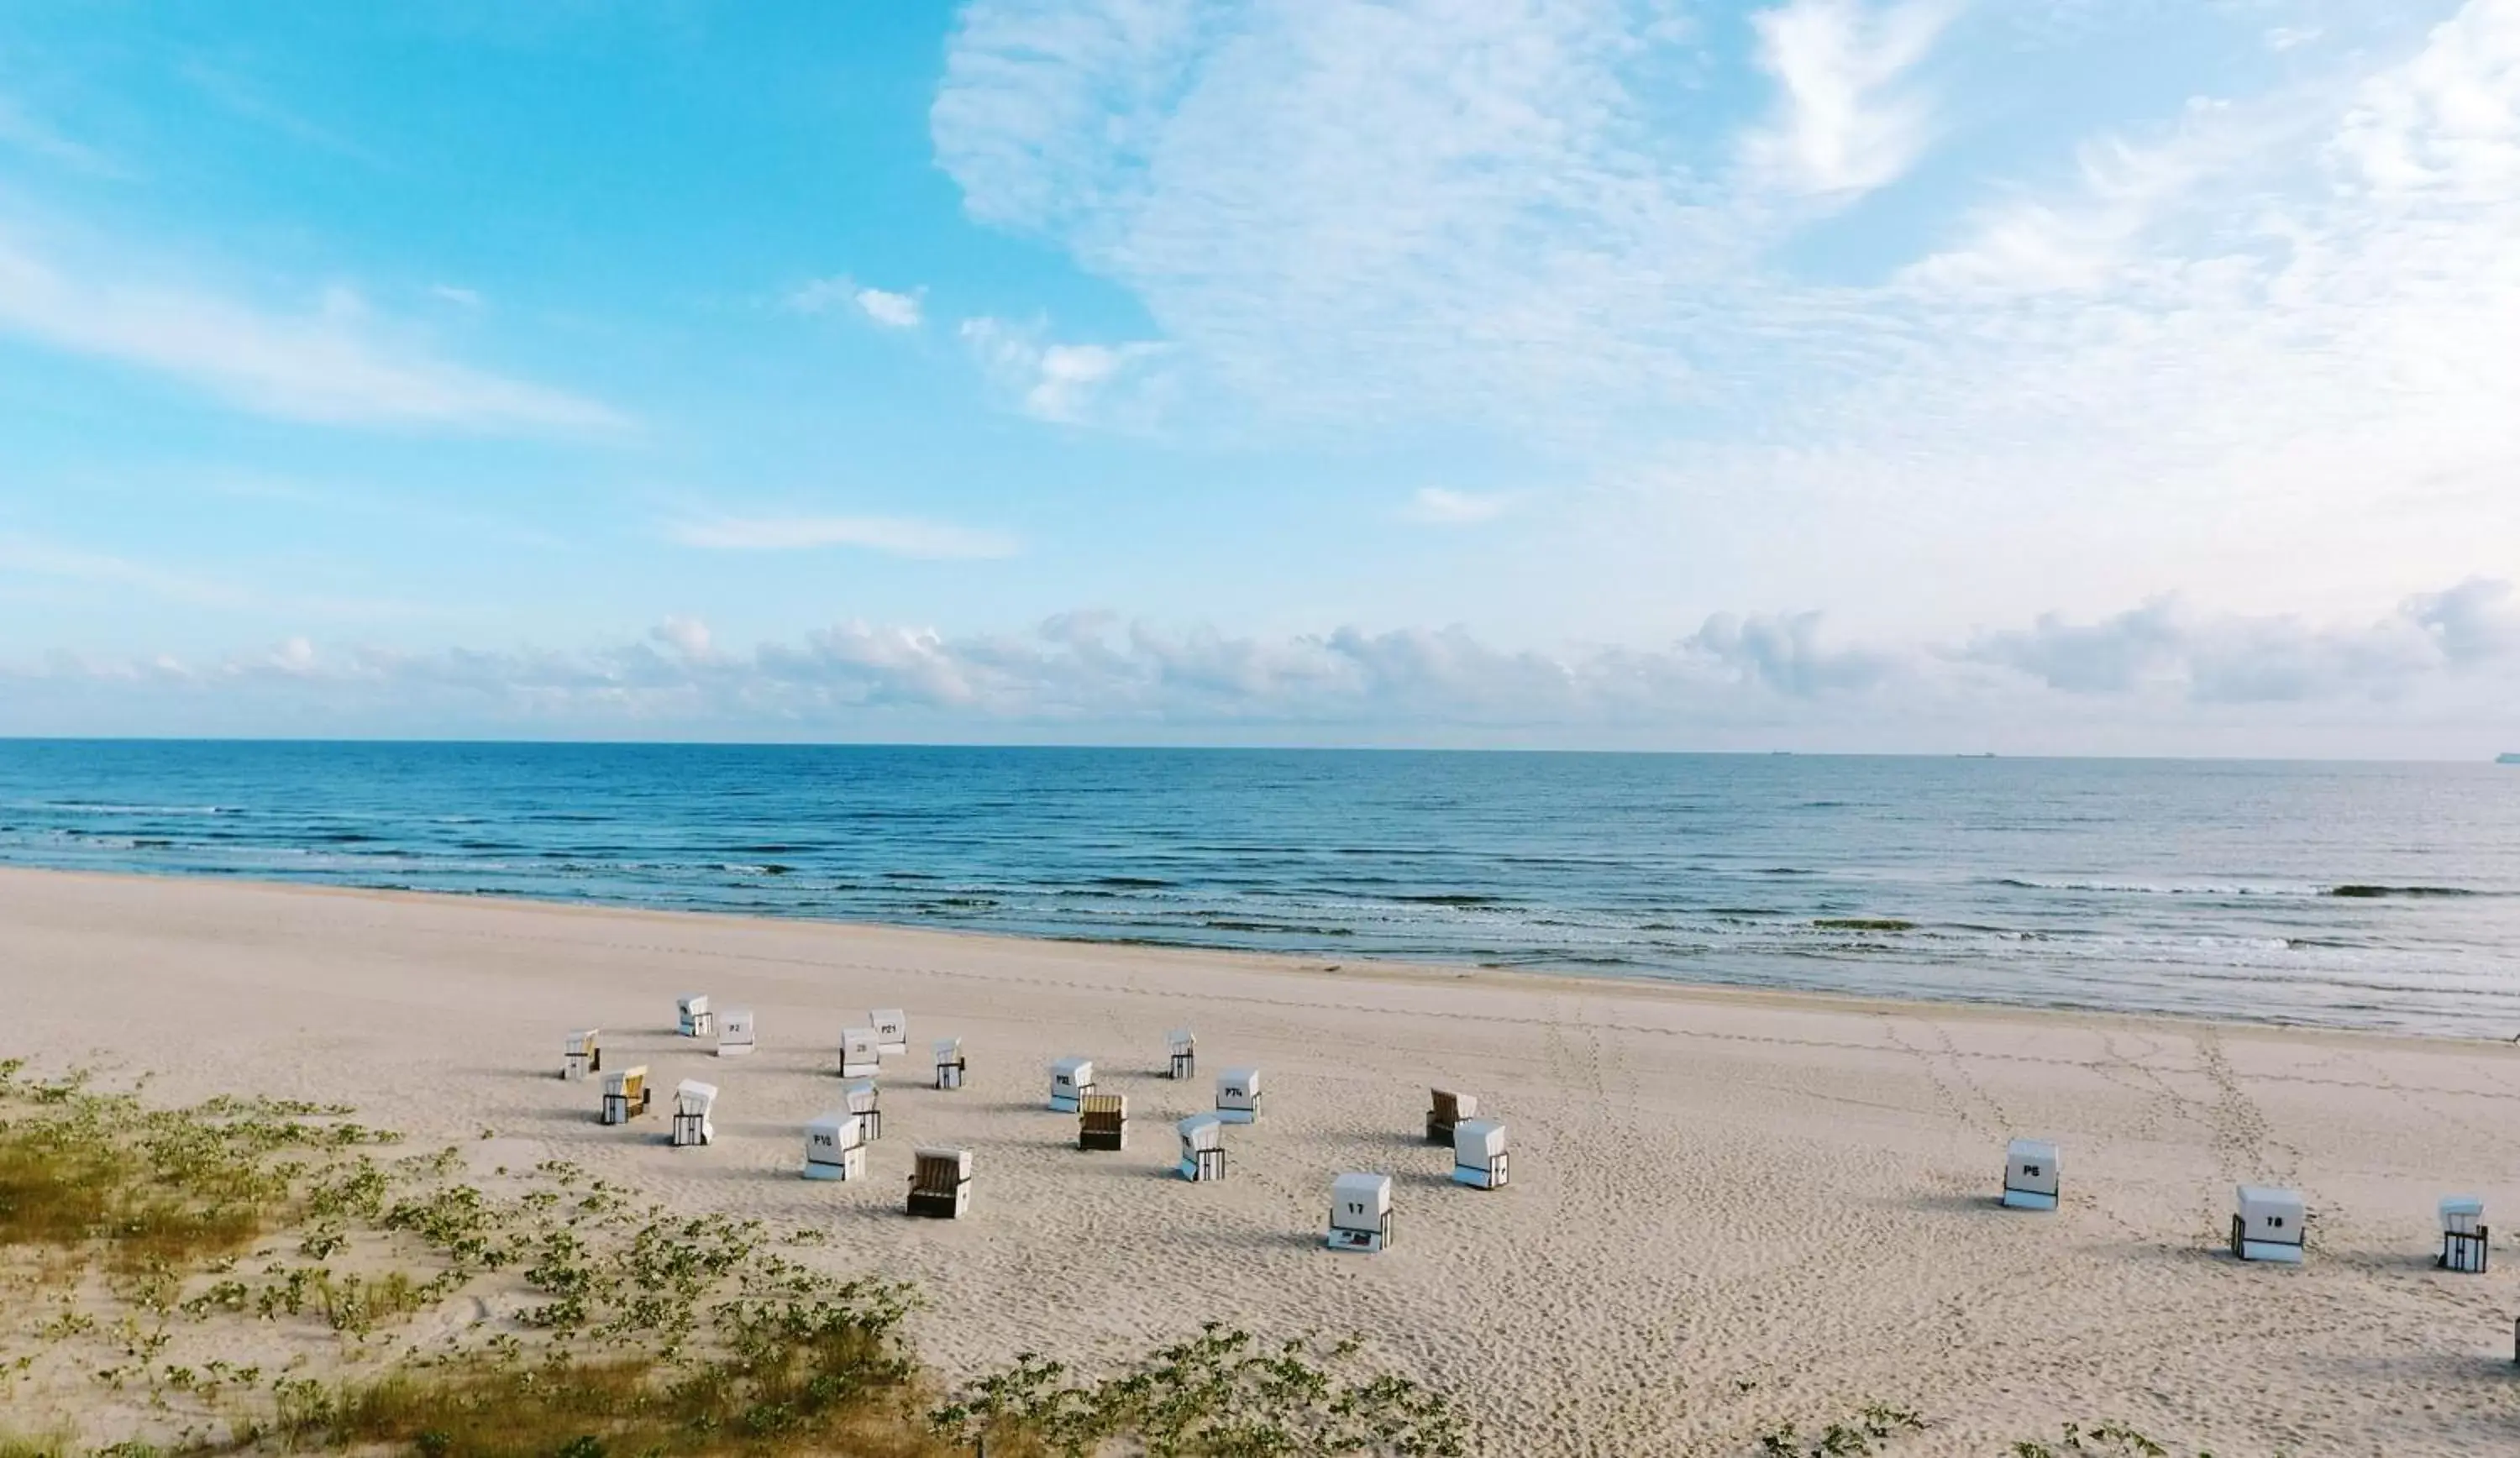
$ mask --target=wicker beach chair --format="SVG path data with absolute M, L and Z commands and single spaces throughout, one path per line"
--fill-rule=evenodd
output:
M 968 1210 L 972 1172 L 972 1155 L 968 1149 L 936 1147 L 917 1149 L 908 1199 L 908 1213 L 915 1216 L 937 1218 L 960 1218 Z
M 1080 1127 L 1078 1148 L 1090 1151 L 1116 1151 L 1125 1149 L 1127 1136 L 1127 1101 L 1125 1095 L 1091 1093 L 1082 1096 L 1079 1102 Z

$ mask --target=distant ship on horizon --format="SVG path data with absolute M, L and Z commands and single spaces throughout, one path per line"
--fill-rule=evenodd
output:
M 2520 752 L 2506 752 L 2498 756 L 2496 763 L 2508 766 L 2520 765 Z

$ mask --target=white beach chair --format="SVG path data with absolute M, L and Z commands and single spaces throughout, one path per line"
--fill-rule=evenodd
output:
M 602 1075 L 603 1082 L 600 1107 L 600 1123 L 608 1126 L 621 1125 L 649 1111 L 651 1091 L 646 1085 L 647 1068 L 641 1065 Z
M 2442 1249 L 2437 1264 L 2440 1268 L 2457 1272 L 2482 1274 L 2488 1272 L 2490 1233 L 2484 1221 L 2484 1204 L 2480 1198 L 2471 1196 L 2451 1196 L 2440 1201 L 2439 1214 L 2442 1235 Z
M 846 1181 L 865 1177 L 865 1135 L 857 1116 L 842 1110 L 820 1115 L 806 1126 L 804 1177 L 811 1179 Z
M 1426 1140 L 1430 1143 L 1447 1145 L 1451 1143 L 1455 1127 L 1462 1120 L 1476 1117 L 1478 1107 L 1476 1096 L 1440 1088 L 1430 1089 L 1430 1108 L 1426 1120 Z
M 1216 1084 L 1216 1113 L 1225 1123 L 1251 1124 L 1258 1120 L 1261 1098 L 1260 1072 L 1256 1067 L 1227 1069 L 1218 1079 Z
M 908 1199 L 908 1211 L 911 1215 L 939 1218 L 959 1218 L 968 1212 L 972 1176 L 972 1155 L 968 1149 L 949 1147 L 921 1147 L 915 1151 L 915 1167 Z
M 880 1138 L 881 1121 L 878 1086 L 873 1079 L 852 1082 L 844 1090 L 844 1108 L 861 1121 L 865 1138 L 870 1141 Z
M 1388 1175 L 1358 1172 L 1338 1174 L 1333 1180 L 1327 1245 L 1331 1250 L 1377 1253 L 1388 1247 L 1392 1234 L 1391 1196 L 1392 1182 Z
M 1223 1142 L 1223 1122 L 1216 1114 L 1196 1114 L 1181 1120 L 1177 1126 L 1181 1146 L 1181 1158 L 1178 1168 L 1182 1178 L 1194 1182 L 1223 1180 L 1225 1173 L 1225 1152 Z
M 878 1054 L 884 1056 L 899 1056 L 907 1053 L 907 1014 L 900 1008 L 873 1010 L 870 1015 L 870 1021 L 876 1033 Z
M 1475 1188 L 1494 1189 L 1505 1187 L 1509 1178 L 1507 1126 L 1500 1120 L 1462 1120 L 1454 1127 L 1455 1165 L 1453 1177 L 1456 1182 Z
M 1186 1080 L 1194 1076 L 1195 1064 L 1195 1037 L 1191 1029 L 1175 1029 L 1168 1034 L 1168 1077 L 1174 1080 Z
M 688 1038 L 706 1038 L 713 1032 L 713 1021 L 709 1006 L 709 998 L 703 994 L 692 994 L 678 997 L 678 1030 L 681 1036 Z
M 601 1073 L 600 1029 L 586 1029 L 568 1033 L 564 1045 L 564 1058 L 562 1076 L 566 1081 L 582 1081 L 592 1074 Z
M 677 1148 L 705 1146 L 713 1142 L 714 1129 L 710 1115 L 719 1090 L 714 1084 L 686 1079 L 675 1089 L 675 1106 L 669 1136 L 670 1145 Z
M 880 1070 L 880 1054 L 877 1033 L 871 1028 L 846 1029 L 842 1035 L 841 1076 L 845 1078 L 875 1077 Z
M 2244 1186 L 2237 1187 L 2229 1236 L 2232 1254 L 2243 1260 L 2302 1263 L 2305 1253 L 2306 1210 L 2303 1198 L 2296 1190 Z
M 1051 1067 L 1049 1107 L 1053 1112 L 1077 1113 L 1080 1107 L 1079 1099 L 1095 1087 L 1095 1069 L 1091 1058 L 1069 1057 L 1057 1060 Z
M 963 1086 L 968 1069 L 960 1037 L 934 1040 L 933 1047 L 935 1075 L 935 1088 L 942 1090 L 958 1090 Z
M 2059 1207 L 2060 1181 L 2057 1147 L 2052 1141 L 2022 1138 L 2008 1141 L 2005 1171 L 2001 1203 L 2007 1208 L 2037 1211 L 2053 1211 Z
M 755 1015 L 749 1008 L 727 1010 L 718 1016 L 719 1039 L 717 1053 L 720 1058 L 750 1055 L 755 1049 Z

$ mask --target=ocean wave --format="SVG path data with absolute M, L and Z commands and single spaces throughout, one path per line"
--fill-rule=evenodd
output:
M 2469 889 L 2427 885 L 2409 885 L 2400 886 L 2355 883 L 2332 886 L 2324 894 L 2331 897 L 2357 899 L 2403 898 L 2461 898 L 2484 894 Z

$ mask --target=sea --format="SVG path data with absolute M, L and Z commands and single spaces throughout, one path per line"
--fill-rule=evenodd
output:
M 0 862 L 79 870 L 267 880 L 751 915 L 955 928 L 1102 943 L 1262 950 L 1328 959 L 1394 959 L 1589 976 L 2171 1014 L 2498 1038 L 2520 1035 L 2520 769 L 2497 765 L 1644 754 L 948 747 L 0 740 Z

